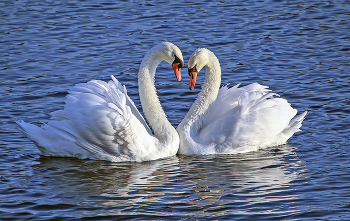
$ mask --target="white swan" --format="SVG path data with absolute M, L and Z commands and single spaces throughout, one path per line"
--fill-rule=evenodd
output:
M 209 50 L 204 48 L 199 48 L 191 56 L 188 63 L 189 73 L 191 77 L 189 87 L 192 91 L 196 81 L 197 74 L 204 66 L 206 69 L 206 76 L 204 85 L 196 100 L 183 120 L 177 128 L 180 138 L 180 143 L 179 154 L 191 155 L 220 154 L 231 154 L 252 151 L 262 148 L 284 144 L 295 132 L 300 131 L 301 124 L 307 112 L 295 117 L 297 110 L 292 108 L 286 99 L 273 97 L 277 94 L 269 92 L 268 87 L 255 83 L 240 88 L 237 85 L 231 88 L 224 86 L 219 90 L 221 79 L 221 71 L 220 64 L 214 53 Z
M 156 93 L 154 84 L 156 68 L 160 62 L 164 60 L 172 65 L 178 80 L 181 80 L 181 69 L 183 65 L 183 58 L 180 49 L 172 43 L 164 42 L 152 48 L 145 56 L 140 66 L 138 79 L 140 100 L 145 115 L 154 132 L 154 136 L 133 102 L 127 94 L 125 86 L 123 86 L 112 76 L 112 80 L 107 83 L 99 80 L 93 80 L 86 83 L 78 84 L 71 88 L 66 96 L 64 109 L 51 113 L 51 122 L 40 127 L 21 121 L 17 122 L 23 133 L 37 145 L 44 156 L 76 157 L 82 159 L 98 159 L 116 162 L 127 161 L 148 161 L 175 155 L 179 147 L 179 138 L 175 129 L 167 119 Z

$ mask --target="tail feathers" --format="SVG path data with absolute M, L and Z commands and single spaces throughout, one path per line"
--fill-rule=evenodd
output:
M 307 113 L 307 111 L 303 112 L 303 113 L 296 116 L 290 121 L 289 126 L 293 128 L 297 128 L 299 129 L 302 125 L 303 120 L 304 120 Z
M 48 134 L 52 135 L 54 134 L 55 136 L 70 142 L 76 142 L 76 139 L 79 135 L 76 134 L 73 130 L 68 127 L 64 126 L 63 122 L 62 120 L 60 124 L 56 125 L 57 121 L 53 121 L 49 122 L 49 125 L 45 124 L 44 125 L 40 127 L 33 124 L 27 123 L 21 120 L 16 122 L 19 127 L 19 128 L 27 137 L 33 141 L 33 142 L 38 143 L 40 139 L 42 139 L 47 138 Z
M 16 121 L 16 122 L 19 127 L 20 131 L 24 133 L 27 137 L 33 136 L 36 131 L 40 130 L 40 128 L 35 125 L 27 123 L 21 120 L 20 121 Z
M 58 129 L 53 128 L 49 125 L 44 125 L 41 127 L 22 121 L 17 121 L 19 128 L 38 148 L 41 152 L 41 154 L 47 156 L 70 157 L 76 157 L 81 159 L 92 158 L 91 154 L 82 148 L 76 145 L 75 138 L 64 131 L 57 133 Z
M 294 133 L 301 131 L 300 128 L 302 125 L 303 120 L 304 120 L 307 113 L 307 111 L 303 112 L 303 113 L 296 116 L 290 121 L 288 125 L 279 135 L 280 144 L 284 144 Z

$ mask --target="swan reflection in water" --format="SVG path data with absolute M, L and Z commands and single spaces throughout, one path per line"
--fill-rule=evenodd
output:
M 104 214 L 151 213 L 159 210 L 159 213 L 183 212 L 185 205 L 187 214 L 205 215 L 206 213 L 219 215 L 237 213 L 253 213 L 257 211 L 269 213 L 288 213 L 297 209 L 293 204 L 298 195 L 294 191 L 296 183 L 302 180 L 305 167 L 296 154 L 294 148 L 284 144 L 276 149 L 265 150 L 237 155 L 176 156 L 161 160 L 138 163 L 116 163 L 101 161 L 85 161 L 67 158 L 41 158 L 38 165 L 33 166 L 34 174 L 28 181 L 33 182 L 41 182 L 42 185 L 34 185 L 44 187 L 46 194 L 50 194 L 49 198 L 57 202 L 82 206 L 102 207 L 102 208 L 89 211 L 89 215 Z M 214 213 L 213 207 L 218 209 Z M 110 208 L 106 213 L 106 207 Z
M 293 205 L 299 197 L 295 192 L 294 183 L 302 182 L 306 168 L 296 154 L 293 147 L 288 145 L 284 145 L 274 149 L 264 149 L 257 152 L 235 155 L 219 155 L 212 158 L 204 157 L 184 157 L 180 158 L 180 166 L 181 170 L 186 172 L 189 177 L 188 180 L 193 182 L 192 190 L 194 196 L 187 203 L 199 207 L 205 212 L 206 208 L 210 205 L 211 211 L 213 206 L 217 208 L 217 216 L 225 214 L 268 213 L 285 213 L 296 212 L 298 209 Z
M 178 170 L 179 159 L 174 156 L 169 158 L 161 160 L 138 163 L 127 162 L 121 163 L 115 163 L 104 161 L 92 161 L 80 160 L 73 158 L 61 158 L 43 157 L 39 159 L 40 164 L 33 166 L 34 174 L 31 181 L 40 181 L 49 188 L 47 191 L 52 194 L 60 197 L 59 202 L 86 205 L 91 205 L 104 207 L 117 206 L 127 206 L 144 201 L 150 201 L 153 194 L 159 197 L 162 193 L 171 192 L 169 189 L 165 189 L 164 184 L 169 182 L 169 176 L 172 176 L 171 171 Z M 70 196 L 76 196 L 72 200 Z

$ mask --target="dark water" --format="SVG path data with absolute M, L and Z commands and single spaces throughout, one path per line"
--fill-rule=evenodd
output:
M 146 2 L 140 1 L 120 1 L 113 3 L 106 1 L 19 1 L 0 1 L 0 214 L 1 220 L 51 220 L 176 219 L 281 220 L 350 220 L 350 214 L 350 49 L 350 3 L 346 1 L 222 1 L 207 3 L 180 1 Z M 139 107 L 137 84 L 137 73 L 142 57 L 153 46 L 165 40 L 172 42 L 180 47 L 186 61 L 197 47 L 207 47 L 215 53 L 221 62 L 223 73 L 223 84 L 229 83 L 246 85 L 255 82 L 266 85 L 286 99 L 300 111 L 310 111 L 300 131 L 286 145 L 241 155 L 215 156 L 176 156 L 162 160 L 140 163 L 114 163 L 99 161 L 40 157 L 40 152 L 17 128 L 14 122 L 20 119 L 37 124 L 48 121 L 49 113 L 62 108 L 67 89 L 75 84 L 95 79 L 108 80 L 111 73 L 127 86 L 129 94 Z M 156 82 L 162 104 L 172 124 L 178 126 L 199 91 L 199 86 L 193 91 L 188 90 L 188 76 L 184 69 L 182 82 L 177 82 L 168 64 L 162 63 L 157 71 Z M 199 75 L 199 83 L 203 82 L 204 75 Z

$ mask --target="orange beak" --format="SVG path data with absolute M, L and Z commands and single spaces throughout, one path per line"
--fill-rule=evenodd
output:
M 196 82 L 197 74 L 199 72 L 191 72 L 190 75 L 189 89 L 192 90 L 193 90 Z
M 182 64 L 178 63 L 173 63 L 172 66 L 174 70 L 177 80 L 180 81 L 182 80 L 181 73 L 181 67 L 180 65 Z

